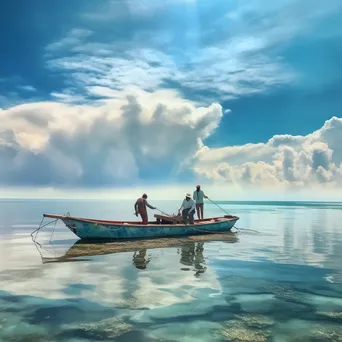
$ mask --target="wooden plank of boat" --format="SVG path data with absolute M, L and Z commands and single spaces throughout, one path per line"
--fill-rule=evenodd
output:
M 66 226 L 76 235 L 82 239 L 95 239 L 106 240 L 129 239 L 156 238 L 175 236 L 183 236 L 203 234 L 222 233 L 230 231 L 234 226 L 239 217 L 226 215 L 222 217 L 218 217 L 195 220 L 195 224 L 186 224 L 178 222 L 174 223 L 164 223 L 150 222 L 144 226 L 141 221 L 111 221 L 77 217 L 66 215 L 48 214 L 44 214 L 44 217 L 63 221 Z M 171 219 L 167 215 L 165 219 Z
M 156 217 L 156 222 L 161 224 L 170 223 L 168 224 L 177 223 L 183 224 L 183 219 L 181 215 L 174 215 L 172 216 L 168 215 L 154 214 L 155 219 Z

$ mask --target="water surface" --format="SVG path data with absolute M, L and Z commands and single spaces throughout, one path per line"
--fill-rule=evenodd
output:
M 120 244 L 114 243 L 93 245 L 81 243 L 59 223 L 55 229 L 47 227 L 39 233 L 36 244 L 31 241 L 30 234 L 38 225 L 43 213 L 71 213 L 72 215 L 105 219 L 133 219 L 132 202 L 95 201 L 1 200 L 0 205 L 0 341 L 245 341 L 342 341 L 342 213 L 340 203 L 279 203 L 223 202 L 218 204 L 230 213 L 241 217 L 236 226 L 242 228 L 237 234 L 197 237 L 186 239 L 168 239 Z M 154 202 L 158 207 L 167 212 L 176 212 L 179 202 Z M 212 204 L 205 204 L 205 216 L 221 215 L 220 209 Z

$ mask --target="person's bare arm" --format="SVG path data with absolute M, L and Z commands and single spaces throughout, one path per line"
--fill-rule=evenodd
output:
M 156 209 L 156 207 L 151 206 L 147 201 L 146 199 L 145 202 L 146 206 L 150 208 L 151 209 Z

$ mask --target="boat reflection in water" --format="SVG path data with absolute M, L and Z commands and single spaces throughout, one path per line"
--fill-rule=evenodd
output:
M 185 266 L 194 266 L 196 273 L 195 271 L 195 276 L 199 276 L 200 274 L 205 272 L 207 268 L 201 264 L 205 264 L 205 259 L 203 255 L 204 249 L 204 242 L 197 242 L 197 245 L 193 242 L 188 244 L 181 247 L 180 250 L 181 257 L 179 262 Z M 186 271 L 190 271 L 190 267 L 184 267 L 180 270 Z
M 134 252 L 133 257 L 133 264 L 137 269 L 141 269 L 142 270 L 146 269 L 150 261 L 150 257 L 146 257 L 147 249 L 141 249 L 143 250 L 136 251 Z
M 57 248 L 51 242 L 53 253 L 48 252 L 48 248 L 34 241 L 35 244 L 41 256 L 43 263 L 62 262 L 70 262 L 92 260 L 87 257 L 92 257 L 111 254 L 129 252 L 133 252 L 132 263 L 138 270 L 146 270 L 152 258 L 147 254 L 148 250 L 152 250 L 170 248 L 176 248 L 178 254 L 180 254 L 181 271 L 190 271 L 192 268 L 195 272 L 195 277 L 206 271 L 205 262 L 205 258 L 203 254 L 205 241 L 206 243 L 217 241 L 225 243 L 233 243 L 238 242 L 237 234 L 232 232 L 223 234 L 215 234 L 182 238 L 148 239 L 133 241 L 126 241 L 105 243 L 77 241 L 61 256 L 56 256 L 56 252 Z
M 200 274 L 205 272 L 207 268 L 201 264 L 205 264 L 205 259 L 203 255 L 204 249 L 204 242 L 190 242 L 178 248 L 178 254 L 180 254 L 180 263 L 186 267 L 181 267 L 181 271 L 189 271 L 192 269 L 188 266 L 193 266 L 195 270 L 195 276 L 199 276 Z M 134 252 L 133 257 L 133 265 L 138 269 L 142 270 L 146 269 L 151 260 L 151 257 L 147 255 L 147 249 L 143 249 Z

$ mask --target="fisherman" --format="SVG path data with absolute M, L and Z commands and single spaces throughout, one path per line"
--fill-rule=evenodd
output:
M 134 206 L 135 210 L 135 214 L 138 218 L 138 214 L 140 214 L 143 224 L 146 225 L 148 224 L 148 220 L 147 207 L 148 207 L 153 210 L 157 208 L 152 206 L 147 202 L 147 197 L 149 197 L 145 194 L 143 194 L 141 198 L 138 198 Z
M 199 184 L 198 186 L 197 184 L 196 189 L 193 194 L 193 199 L 195 200 L 196 204 L 197 215 L 198 219 L 203 219 L 203 209 L 204 205 L 203 200 L 205 198 L 207 199 L 208 197 L 204 194 L 203 189 L 202 191 Z
M 181 207 L 180 207 L 178 211 L 179 215 L 182 209 L 182 215 L 184 223 L 185 224 L 187 224 L 187 218 L 189 218 L 189 222 L 190 224 L 194 224 L 194 217 L 196 206 L 195 201 L 192 199 L 190 194 L 186 194 L 186 196 L 182 203 Z

